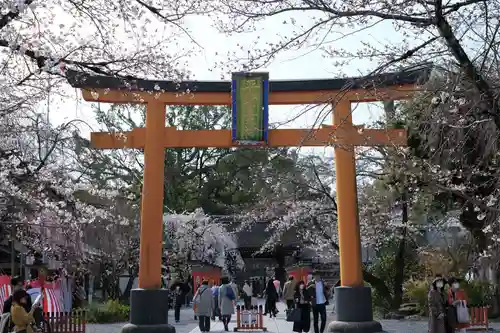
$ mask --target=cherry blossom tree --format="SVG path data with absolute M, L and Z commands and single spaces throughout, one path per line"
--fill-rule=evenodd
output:
M 378 169 L 398 154 L 406 164 L 399 163 L 395 178 L 405 179 L 403 188 L 421 189 L 425 186 L 440 194 L 441 204 L 452 210 L 456 199 L 459 205 L 466 206 L 460 219 L 465 226 L 473 227 L 479 252 L 488 246 L 485 235 L 481 230 L 492 221 L 496 221 L 496 195 L 494 183 L 498 177 L 485 174 L 495 158 L 500 120 L 498 102 L 498 49 L 493 46 L 499 43 L 498 15 L 500 8 L 497 3 L 478 1 L 429 1 L 424 4 L 417 1 L 391 3 L 380 1 L 367 3 L 362 1 L 332 2 L 297 0 L 271 2 L 263 0 L 251 1 L 240 0 L 213 3 L 217 10 L 225 14 L 217 21 L 219 29 L 234 36 L 261 29 L 267 23 L 282 24 L 283 28 L 275 36 L 240 44 L 242 49 L 230 54 L 230 59 L 248 68 L 258 68 L 266 65 L 284 53 L 306 54 L 314 51 L 321 52 L 341 70 L 348 64 L 361 64 L 363 74 L 370 74 L 433 62 L 435 70 L 432 79 L 423 92 L 407 105 L 395 111 L 400 116 L 389 120 L 388 124 L 408 127 L 413 134 L 410 139 L 411 151 L 394 150 L 388 155 L 379 150 L 372 158 L 379 159 Z M 388 29 L 393 31 L 381 41 L 376 36 Z M 331 110 L 325 110 L 317 118 L 320 123 Z M 408 116 L 408 110 L 415 110 Z
M 89 254 L 83 242 L 85 230 L 90 225 L 98 225 L 104 230 L 115 225 L 127 226 L 130 222 L 129 218 L 119 214 L 113 202 L 121 194 L 111 188 L 100 188 L 88 183 L 82 183 L 70 172 L 71 150 L 67 148 L 72 145 L 73 139 L 72 132 L 76 129 L 74 121 L 54 127 L 44 121 L 39 115 L 32 113 L 10 113 L 2 116 L 3 122 L 0 131 L 0 195 L 2 202 L 0 216 L 4 230 L 13 228 L 17 233 L 17 238 L 33 252 L 42 252 L 50 256 L 56 255 L 60 260 L 80 260 Z M 111 202 L 107 205 L 94 202 L 90 203 L 81 196 L 82 191 Z
M 185 77 L 186 73 L 182 71 L 184 57 L 192 50 L 179 48 L 172 49 L 171 45 L 179 42 L 180 35 L 189 37 L 189 33 L 180 24 L 185 15 L 203 13 L 202 5 L 183 1 L 163 2 L 156 0 L 136 0 L 125 3 L 111 3 L 103 1 L 88 3 L 84 1 L 64 1 L 6 0 L 1 3 L 2 13 L 0 17 L 0 45 L 2 68 L 0 74 L 2 78 L 2 112 L 11 112 L 32 107 L 33 103 L 45 98 L 49 90 L 64 93 L 61 89 L 66 83 L 65 75 L 67 70 L 84 71 L 100 75 L 109 75 L 125 78 L 152 77 L 176 79 Z
M 170 256 L 169 260 L 179 261 L 185 263 L 192 261 L 197 261 L 214 265 L 225 269 L 227 262 L 226 258 L 230 255 L 236 255 L 234 263 L 235 268 L 243 269 L 244 264 L 239 252 L 235 251 L 238 247 L 233 235 L 229 233 L 221 223 L 218 223 L 204 213 L 201 209 L 197 209 L 193 213 L 185 214 L 165 214 L 164 218 L 165 240 Z
M 2 210 L 2 220 L 16 226 L 21 240 L 36 250 L 55 251 L 64 256 L 68 252 L 83 254 L 81 240 L 84 227 L 108 220 L 101 228 L 112 228 L 110 224 L 127 225 L 130 221 L 116 213 L 113 205 L 89 204 L 74 194 L 84 192 L 111 201 L 121 194 L 108 185 L 93 186 L 74 173 L 74 134 L 77 129 L 77 120 L 53 127 L 41 113 L 40 103 L 50 95 L 56 96 L 59 101 L 70 97 L 65 75 L 74 71 L 82 71 L 100 75 L 109 75 L 126 79 L 144 77 L 153 77 L 176 80 L 190 75 L 184 69 L 183 58 L 193 50 L 180 47 L 173 50 L 170 46 L 189 34 L 180 24 L 184 16 L 201 12 L 202 6 L 180 1 L 166 3 L 150 0 L 137 0 L 125 3 L 66 1 L 7 0 L 0 3 L 0 92 L 0 118 L 2 125 L 0 129 L 0 147 Z M 42 230 L 52 229 L 51 238 L 62 238 L 54 244 L 44 239 Z
M 347 64 L 365 59 L 370 65 L 368 71 L 374 73 L 385 70 L 432 61 L 442 65 L 447 61 L 452 61 L 471 85 L 482 97 L 484 112 L 496 111 L 487 117 L 500 127 L 500 120 L 494 85 L 490 80 L 497 72 L 498 62 L 494 45 L 498 44 L 498 14 L 500 10 L 498 3 L 478 0 L 445 2 L 441 0 L 434 0 L 423 3 L 419 1 L 388 2 L 383 0 L 368 2 L 355 0 L 339 2 L 329 2 L 312 0 L 292 0 L 271 2 L 264 0 L 245 0 L 233 1 L 225 0 L 211 3 L 216 10 L 218 27 L 225 33 L 236 35 L 263 29 L 265 22 L 284 27 L 278 31 L 275 38 L 268 35 L 264 38 L 240 43 L 242 49 L 229 54 L 231 61 L 237 60 L 241 65 L 251 68 L 264 66 L 284 52 L 306 54 L 315 51 L 323 52 L 340 70 Z M 388 29 L 392 31 L 381 40 L 375 36 Z

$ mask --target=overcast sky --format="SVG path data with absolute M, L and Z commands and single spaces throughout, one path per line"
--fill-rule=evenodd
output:
M 232 69 L 213 68 L 215 62 L 227 58 L 227 51 L 241 49 L 236 44 L 243 45 L 243 50 L 254 47 L 258 36 L 262 46 L 266 42 L 276 41 L 278 35 L 290 34 L 292 27 L 282 24 L 283 17 L 264 21 L 256 32 L 244 36 L 228 37 L 220 33 L 213 27 L 211 19 L 204 17 L 197 17 L 186 20 L 185 25 L 201 48 L 195 47 L 192 56 L 188 58 L 189 67 L 196 80 L 219 80 L 223 77 L 229 80 L 231 71 L 237 71 L 241 70 L 236 63 Z M 348 76 L 357 76 L 366 73 L 375 66 L 367 61 L 358 61 L 349 66 L 342 68 L 335 68 L 333 64 L 335 60 L 325 57 L 322 51 L 310 48 L 282 54 L 266 68 L 261 70 L 270 72 L 270 79 L 311 79 L 339 77 L 340 72 Z M 83 101 L 78 91 L 68 88 L 70 97 L 63 101 L 57 100 L 51 101 L 50 116 L 53 123 L 60 123 L 70 119 L 81 118 L 90 124 L 94 130 L 97 126 L 90 107 L 91 103 Z M 318 115 L 317 111 L 311 110 L 304 115 L 296 116 L 303 113 L 304 106 L 272 106 L 270 110 L 270 123 L 281 123 L 281 127 L 296 128 L 307 128 L 313 125 Z M 397 39 L 398 35 L 393 30 L 391 24 L 382 23 L 360 35 L 351 36 L 333 44 L 353 50 L 361 48 L 361 42 L 365 40 L 387 44 L 389 38 Z M 368 124 L 380 117 L 381 112 L 380 105 L 370 104 L 357 108 L 353 115 L 355 123 L 363 123 Z M 330 40 L 337 39 L 350 31 L 332 31 L 329 36 Z M 82 131 L 86 137 L 90 132 L 89 128 L 82 127 Z M 191 42 L 186 36 L 183 40 L 187 47 Z M 328 117 L 324 123 L 331 123 L 332 119 Z M 308 16 L 304 16 L 303 20 L 308 20 Z M 40 108 L 47 108 L 43 104 Z M 183 47 L 174 45 L 172 47 Z

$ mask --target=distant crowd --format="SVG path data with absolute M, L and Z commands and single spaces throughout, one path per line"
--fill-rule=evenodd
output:
M 229 325 L 232 316 L 235 312 L 235 307 L 241 299 L 246 309 L 256 306 L 259 298 L 265 298 L 264 314 L 274 318 L 278 312 L 277 303 L 281 301 L 287 305 L 287 317 L 293 316 L 293 332 L 309 332 L 311 325 L 311 313 L 312 311 L 314 333 L 324 333 L 326 325 L 326 307 L 333 295 L 333 290 L 322 279 L 319 272 L 315 271 L 307 284 L 301 280 L 295 280 L 291 275 L 281 288 L 281 281 L 275 278 L 250 281 L 246 281 L 240 285 L 226 277 L 221 278 L 220 285 L 212 281 L 204 280 L 193 295 L 193 299 L 195 314 L 199 321 L 199 325 L 201 333 L 210 332 L 210 322 L 218 320 L 223 323 L 225 331 L 229 331 Z M 180 322 L 180 310 L 182 305 L 191 303 L 187 296 L 192 290 L 188 282 L 179 282 L 171 283 L 170 288 L 172 295 L 175 322 Z

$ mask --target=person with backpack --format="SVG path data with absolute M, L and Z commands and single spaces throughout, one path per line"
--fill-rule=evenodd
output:
M 221 279 L 221 286 L 219 287 L 219 291 L 218 304 L 224 327 L 224 331 L 229 331 L 228 325 L 231 319 L 231 317 L 234 313 L 234 301 L 236 300 L 236 296 L 233 289 L 229 283 L 229 280 L 226 276 Z
M 193 300 L 194 304 L 196 304 L 196 314 L 199 320 L 199 328 L 202 333 L 210 332 L 210 318 L 213 312 L 214 304 L 215 306 L 211 288 L 208 285 L 208 281 L 204 280 L 202 284 L 195 294 Z

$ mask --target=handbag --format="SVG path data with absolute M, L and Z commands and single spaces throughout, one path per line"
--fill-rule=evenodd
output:
M 467 305 L 465 301 L 461 301 L 456 305 L 457 317 L 457 322 L 460 324 L 465 324 L 470 322 L 470 319 L 468 310 Z
M 293 308 L 295 309 L 290 310 L 286 317 L 286 321 L 291 322 L 300 322 L 301 320 L 301 313 L 302 315 L 301 309 L 297 308 Z
M 458 320 L 457 319 L 457 311 L 455 306 L 451 305 L 447 307 L 446 312 L 445 318 L 446 324 L 448 327 L 455 328 L 457 324 Z

